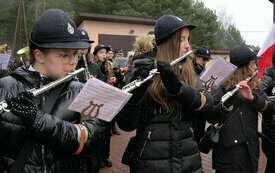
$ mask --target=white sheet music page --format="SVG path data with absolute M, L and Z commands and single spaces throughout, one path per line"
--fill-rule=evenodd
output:
M 124 106 L 128 101 L 132 95 L 131 93 L 127 93 L 119 89 L 100 80 L 95 78 L 93 78 L 88 80 L 83 88 L 69 107 L 70 110 L 76 111 L 81 113 L 81 114 L 84 119 L 90 119 L 97 118 L 110 122 Z
M 128 58 L 122 57 L 120 58 L 115 58 L 113 64 L 113 68 L 120 68 L 127 67 Z
M 0 54 L 0 69 L 7 69 L 7 68 L 11 55 L 7 54 Z
M 231 75 L 237 68 L 236 66 L 231 63 L 227 61 L 223 58 L 221 57 L 219 57 L 216 59 L 201 73 L 200 78 L 202 81 L 207 82 L 211 80 L 214 80 L 214 87 L 219 87 L 225 79 Z

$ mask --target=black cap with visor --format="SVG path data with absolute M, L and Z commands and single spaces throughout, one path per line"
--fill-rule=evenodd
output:
M 48 9 L 39 17 L 34 26 L 33 30 L 30 34 L 29 38 L 30 42 L 37 46 L 42 48 L 53 49 L 85 49 L 90 47 L 90 43 L 86 41 L 82 40 L 78 32 L 77 33 L 77 28 L 75 24 L 68 16 L 65 12 L 59 9 Z

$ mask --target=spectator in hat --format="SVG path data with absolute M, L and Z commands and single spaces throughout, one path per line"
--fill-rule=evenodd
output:
M 109 47 L 102 44 L 98 44 L 94 49 L 93 56 L 94 54 L 93 62 L 94 62 L 100 66 L 101 71 L 103 75 L 102 80 L 112 85 L 116 83 L 116 78 L 114 77 L 113 70 L 111 62 L 107 60 L 106 56 L 107 52 L 111 49 Z
M 0 78 L 2 78 L 9 75 L 8 71 L 6 69 L 2 69 L 2 66 L 0 66 Z M 12 51 L 10 47 L 6 46 L 5 49 L 4 53 L 7 54 L 12 55 Z
M 114 51 L 111 45 L 109 45 L 109 49 L 110 48 L 106 55 L 107 60 L 108 60 L 113 63 L 114 57 Z
M 200 74 L 205 68 L 206 63 L 210 61 L 212 59 L 211 56 L 210 51 L 207 46 L 201 45 L 203 46 L 198 47 L 196 51 L 194 53 L 195 57 L 194 55 L 193 61 L 194 69 L 197 75 L 201 75 Z
M 77 76 L 80 82 L 84 83 L 88 82 L 86 78 L 90 77 L 89 78 L 95 77 L 99 79 L 103 78 L 102 77 L 102 73 L 100 67 L 95 63 L 91 62 L 92 55 L 90 54 L 91 48 L 91 46 L 88 48 L 80 50 L 80 57 L 76 68 L 78 69 L 82 67 L 85 68 L 87 68 L 89 76 L 86 75 L 88 74 L 81 73 Z M 88 156 L 85 158 L 87 170 L 88 173 L 98 173 L 100 168 L 100 158 L 101 160 L 100 153 L 100 148 L 102 147 L 99 147 L 93 154 Z M 81 40 L 88 42 L 90 45 L 95 42 L 94 41 L 90 39 L 88 34 L 84 29 L 78 28 L 77 31 L 79 34 L 81 38 Z
M 102 73 L 100 68 L 97 64 L 92 62 L 92 56 L 90 52 L 91 50 L 91 45 L 89 48 L 81 50 L 80 57 L 76 69 L 78 69 L 82 67 L 85 68 L 87 68 L 88 72 L 88 75 L 91 75 L 89 76 L 88 77 L 85 70 L 85 76 L 84 73 L 79 74 L 78 77 L 79 81 L 84 83 L 88 80 L 85 78 L 91 77 L 95 77 L 99 79 L 103 78 Z M 92 40 L 90 40 L 88 33 L 83 29 L 78 28 L 78 30 L 77 30 L 82 40 L 88 42 L 90 45 L 95 42 Z M 86 66 L 87 64 L 87 67 Z
M 12 51 L 11 47 L 7 46 L 6 46 L 5 50 L 5 54 L 7 54 L 12 55 Z
M 115 51 L 115 58 L 119 58 L 124 57 L 124 53 L 122 49 L 118 49 L 116 50 Z
M 265 136 L 266 137 L 262 137 L 262 148 L 264 153 L 267 158 L 267 162 L 265 170 L 265 173 L 270 173 L 275 172 L 275 165 L 274 167 L 275 159 L 275 117 L 273 116 L 263 116 L 262 123 L 262 132 Z M 268 96 L 274 96 L 274 92 L 272 91 L 275 86 L 275 52 L 274 50 L 272 57 L 272 67 L 266 69 L 262 78 L 261 77 L 261 82 L 263 89 Z
M 190 49 L 189 41 L 190 37 L 190 32 L 196 26 L 188 24 L 177 16 L 171 15 L 165 15 L 156 20 L 154 33 L 157 46 L 156 60 L 154 64 L 160 74 L 152 80 L 148 81 L 133 91 L 133 95 L 127 104 L 121 111 L 117 117 L 117 123 L 122 130 L 129 131 L 136 130 L 136 136 L 131 139 L 123 155 L 122 162 L 130 166 L 130 172 L 141 173 L 147 173 L 151 172 L 164 173 L 202 172 L 201 161 L 199 151 L 194 136 L 192 124 L 192 120 L 201 113 L 212 110 L 212 100 L 209 94 L 202 88 L 197 88 L 197 83 L 196 78 L 190 58 L 189 56 L 183 61 L 173 67 L 169 63 L 181 56 L 187 53 Z M 150 74 L 148 72 L 143 74 Z
M 207 46 L 202 45 L 201 47 L 200 45 L 194 53 L 194 56 L 192 60 L 193 64 L 194 70 L 198 77 L 205 68 L 206 63 L 210 61 L 212 59 L 211 56 L 210 51 Z M 195 136 L 196 141 L 199 143 L 199 150 L 201 146 L 199 142 L 200 140 L 203 136 L 205 132 L 205 129 L 206 121 L 204 117 L 205 116 L 200 116 L 200 118 L 195 119 L 193 123 L 193 126 L 195 130 L 196 135 Z
M 114 77 L 114 75 L 112 65 L 111 63 L 106 57 L 107 52 L 110 50 L 110 47 L 102 44 L 98 44 L 94 49 L 93 56 L 94 54 L 94 62 L 98 64 L 100 67 L 101 71 L 103 75 L 103 81 L 109 84 L 114 85 L 116 82 L 116 77 Z M 102 141 L 100 149 L 100 157 L 101 155 L 100 164 L 100 168 L 109 167 L 113 166 L 112 165 L 112 163 L 109 157 L 110 155 L 110 142 L 112 134 L 111 129 L 111 124 L 113 124 L 114 123 L 110 123 L 110 127 L 109 125 L 105 130 L 104 140 Z
M 119 88 L 122 88 L 125 84 L 125 76 L 128 71 L 128 67 L 116 67 L 115 69 L 114 67 L 114 72 L 117 79 L 117 82 L 115 86 Z M 115 59 L 118 58 L 124 58 L 124 51 L 122 49 L 118 49 L 116 50 L 115 51 Z
M 12 72 L 10 76 L 0 79 L 0 94 L 1 100 L 6 100 L 9 106 L 10 112 L 2 112 L 1 117 L 0 141 L 1 147 L 0 166 L 1 172 L 20 172 L 24 173 L 35 172 L 63 172 L 78 173 L 87 171 L 84 159 L 86 155 L 93 154 L 101 144 L 103 137 L 104 125 L 103 121 L 96 119 L 84 121 L 80 113 L 75 112 L 68 109 L 68 105 L 70 105 L 83 87 L 83 84 L 73 79 L 63 83 L 35 97 L 29 90 L 35 88 L 39 88 L 55 80 L 64 78 L 69 73 L 74 71 L 78 61 L 79 54 L 79 50 L 89 48 L 90 45 L 79 37 L 75 23 L 71 20 L 65 12 L 59 9 L 48 9 L 39 17 L 34 26 L 29 38 L 30 44 L 30 66 L 26 67 L 19 67 Z
M 222 126 L 218 143 L 213 147 L 212 156 L 213 167 L 217 173 L 224 172 L 237 172 L 248 173 L 257 172 L 258 168 L 259 152 L 259 143 L 257 131 L 258 131 L 258 112 L 261 112 L 265 116 L 272 115 L 273 111 L 270 112 L 274 107 L 271 102 L 268 102 L 266 97 L 261 90 L 260 83 L 256 77 L 252 77 L 250 81 L 243 81 L 247 78 L 255 74 L 258 67 L 257 60 L 259 58 L 254 51 L 244 44 L 234 46 L 230 51 L 230 62 L 238 67 L 225 81 L 224 81 L 220 87 L 214 88 L 211 92 L 214 102 L 214 110 L 213 115 L 216 115 L 216 120 L 212 119 L 212 123 L 220 123 Z M 229 98 L 223 105 L 220 102 L 223 95 L 235 88 L 237 84 L 241 86 L 238 91 L 238 93 Z

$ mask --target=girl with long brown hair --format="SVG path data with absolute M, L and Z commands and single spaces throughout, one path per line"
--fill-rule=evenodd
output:
M 190 50 L 189 39 L 190 31 L 196 27 L 188 24 L 176 16 L 170 15 L 164 15 L 157 20 L 155 27 L 155 38 L 157 46 L 157 53 L 155 59 L 155 65 L 161 74 L 133 91 L 133 96 L 120 113 L 117 119 L 117 123 L 122 130 L 129 131 L 136 130 L 136 136 L 131 139 L 122 159 L 123 163 L 129 165 L 131 172 L 140 172 L 144 173 L 149 172 L 167 173 L 172 172 L 202 172 L 200 154 L 196 143 L 194 139 L 193 126 L 193 119 L 200 115 L 194 112 L 204 112 L 212 109 L 212 100 L 210 95 L 206 92 L 201 92 L 197 90 L 198 84 L 190 59 L 187 58 L 172 68 L 169 63 L 176 58 L 185 54 Z
M 230 54 L 230 62 L 237 66 L 237 70 L 218 88 L 212 90 L 212 92 L 214 103 L 214 114 L 216 115 L 216 119 L 211 123 L 219 123 L 224 124 L 220 130 L 220 139 L 213 149 L 212 160 L 213 158 L 213 167 L 217 173 L 222 172 L 235 172 L 250 173 L 257 172 L 259 155 L 259 143 L 257 134 L 258 126 L 258 112 L 267 113 L 273 107 L 266 101 L 266 97 L 262 92 L 260 88 L 260 83 L 256 77 L 252 78 L 249 82 L 243 81 L 244 80 L 252 75 L 258 69 L 257 60 L 259 58 L 247 45 L 240 44 L 231 49 Z M 230 98 L 222 105 L 220 103 L 221 97 L 227 92 L 235 88 L 238 83 L 241 87 L 238 92 Z

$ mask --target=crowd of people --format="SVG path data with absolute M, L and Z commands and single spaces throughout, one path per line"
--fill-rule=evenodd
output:
M 261 58 L 245 44 L 236 45 L 230 51 L 230 63 L 234 64 L 237 68 L 219 87 L 209 90 L 199 78 L 209 61 L 213 59 L 209 48 L 204 45 L 199 46 L 192 54 L 171 67 L 170 62 L 192 50 L 189 42 L 191 33 L 197 26 L 187 23 L 175 15 L 164 15 L 157 20 L 153 31 L 137 37 L 132 50 L 126 54 L 122 49 L 113 50 L 113 45 L 97 44 L 92 51 L 91 46 L 95 41 L 91 40 L 87 32 L 83 29 L 78 28 L 65 12 L 59 9 L 48 9 L 39 18 L 33 28 L 29 38 L 29 66 L 20 65 L 0 78 L 1 115 L 0 120 L 0 172 L 57 172 L 98 173 L 100 168 L 111 167 L 113 163 L 110 159 L 110 145 L 112 135 L 121 135 L 116 126 L 125 131 L 136 131 L 136 135 L 130 139 L 122 158 L 122 163 L 128 165 L 131 173 L 144 173 L 151 172 L 162 173 L 189 172 L 198 173 L 203 172 L 201 160 L 201 152 L 205 152 L 205 145 L 211 144 L 213 167 L 217 173 L 254 173 L 258 172 L 259 150 L 259 136 L 262 137 L 262 147 L 267 159 L 266 173 L 275 172 L 274 162 L 275 158 L 275 104 L 270 96 L 274 96 L 275 78 L 275 52 L 273 56 L 273 67 L 267 68 L 261 81 L 251 75 L 256 73 L 258 68 L 257 59 Z M 120 89 L 124 86 L 137 79 L 142 80 L 149 76 L 152 69 L 157 69 L 159 74 L 131 92 L 133 95 L 116 117 L 110 123 L 96 118 L 85 121 L 79 113 L 67 109 L 90 78 L 96 78 Z M 33 95 L 30 90 L 34 88 L 38 89 L 58 79 L 62 79 L 72 72 L 81 67 L 85 67 L 85 72 L 37 96 Z M 207 122 L 216 127 L 217 142 L 209 139 L 207 143 L 202 142 L 207 134 L 205 130 Z M 238 91 L 225 102 L 221 102 L 221 97 L 238 86 Z M 114 67 L 115 61 L 126 56 L 128 60 L 127 65 Z M 258 122 L 259 112 L 263 118 L 263 133 L 258 132 Z M 8 105 L 4 110 L 2 107 L 4 102 Z

